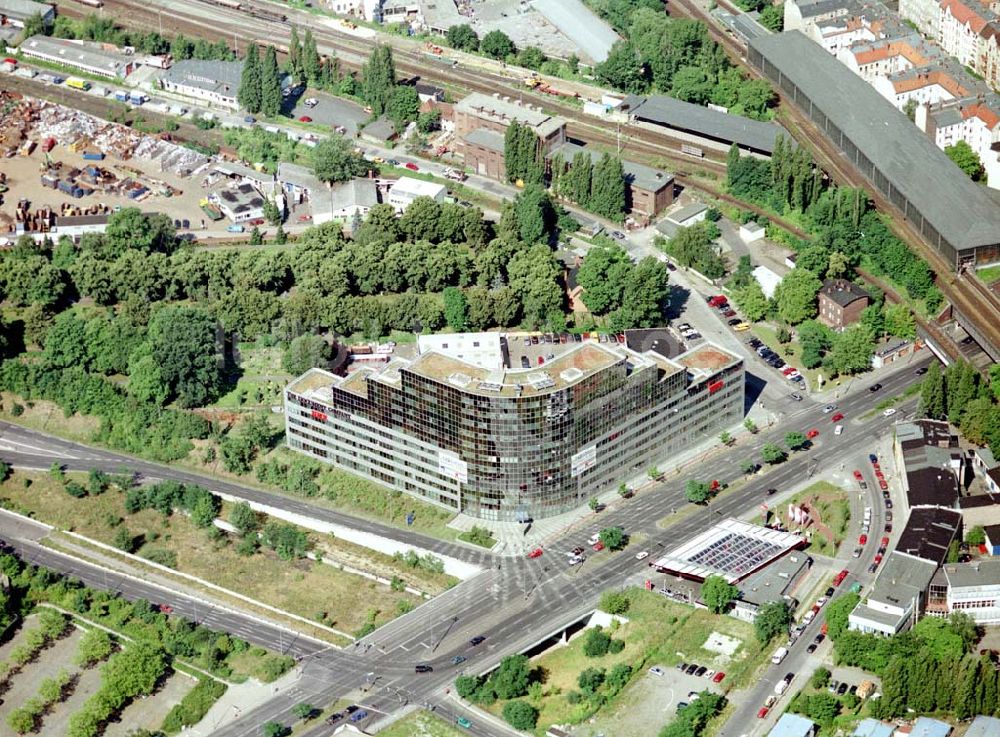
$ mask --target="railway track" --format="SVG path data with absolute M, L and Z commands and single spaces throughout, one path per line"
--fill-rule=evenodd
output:
M 783 99 L 779 94 L 779 108 L 785 119 L 786 126 L 799 144 L 819 154 L 817 162 L 831 177 L 850 186 L 863 188 L 870 194 L 875 205 L 883 213 L 893 213 L 890 223 L 892 231 L 925 259 L 936 273 L 936 284 L 946 298 L 982 332 L 995 349 L 1000 349 L 1000 299 L 975 274 L 957 275 L 952 264 L 948 263 L 909 223 L 895 206 L 878 192 L 866 178 L 852 166 L 847 165 L 840 152 L 821 130 L 794 106 Z M 758 72 L 743 61 L 742 48 L 734 38 L 716 29 L 710 17 L 689 0 L 671 0 L 671 8 L 678 8 L 685 16 L 701 20 L 709 26 L 710 36 L 725 47 L 730 54 L 736 56 L 753 77 L 762 78 Z M 953 341 L 935 326 L 927 324 L 928 332 L 958 350 Z
M 643 163 L 666 160 L 677 175 L 689 180 L 693 172 L 700 169 L 720 175 L 725 173 L 724 153 L 709 149 L 703 159 L 681 152 L 682 139 L 628 125 L 622 126 L 621 138 L 584 117 L 579 109 L 529 90 L 522 85 L 520 78 L 505 77 L 485 72 L 471 72 L 458 66 L 438 69 L 428 64 L 422 53 L 394 47 L 397 71 L 406 76 L 416 76 L 460 92 L 476 91 L 491 95 L 499 91 L 511 97 L 530 100 L 569 121 L 574 139 L 619 151 L 632 158 L 643 157 Z M 283 24 L 267 23 L 222 5 L 205 4 L 212 12 L 212 18 L 183 10 L 177 2 L 155 8 L 123 0 L 105 0 L 105 11 L 119 17 L 129 17 L 130 23 L 149 29 L 161 29 L 214 39 L 219 38 L 220 16 L 224 19 L 222 26 L 232 28 L 234 40 L 245 44 L 269 37 L 276 43 L 286 42 L 288 30 Z M 322 53 L 333 53 L 347 69 L 358 71 L 367 59 L 371 46 L 370 42 L 350 37 L 312 23 L 313 32 Z M 93 11 L 74 4 L 61 4 L 60 9 L 68 15 L 80 17 Z M 294 10 L 289 8 L 290 22 L 295 22 Z M 699 187 L 688 180 L 689 185 Z

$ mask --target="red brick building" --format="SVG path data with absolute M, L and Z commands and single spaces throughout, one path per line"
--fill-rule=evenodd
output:
M 863 310 L 867 307 L 871 299 L 867 292 L 853 282 L 842 279 L 829 279 L 824 281 L 818 296 L 818 321 L 838 331 L 859 321 Z

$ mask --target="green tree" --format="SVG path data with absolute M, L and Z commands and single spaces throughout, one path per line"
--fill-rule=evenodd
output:
M 920 412 L 923 416 L 933 419 L 943 419 L 946 415 L 946 397 L 944 377 L 937 362 L 932 362 L 921 384 L 920 397 Z
M 595 246 L 588 251 L 577 273 L 577 282 L 583 289 L 582 300 L 589 310 L 598 315 L 607 314 L 620 306 L 626 278 L 633 268 L 628 255 L 622 248 L 614 244 Z
M 537 136 L 531 128 L 514 120 L 506 129 L 504 140 L 504 158 L 505 170 L 508 181 L 539 185 L 542 181 L 543 167 L 540 143 Z
M 259 528 L 259 521 L 256 513 L 247 502 L 238 502 L 232 505 L 229 516 L 230 523 L 236 528 L 240 535 L 244 537 L 253 533 Z
M 817 311 L 816 297 L 822 284 L 817 276 L 808 270 L 796 268 L 784 277 L 775 290 L 775 299 L 779 316 L 787 323 L 795 325 L 815 316 Z
M 582 692 L 588 696 L 594 696 L 604 683 L 606 674 L 605 669 L 592 668 L 587 668 L 579 674 L 577 681 Z
M 734 300 L 746 319 L 752 322 L 757 322 L 765 317 L 768 307 L 768 301 L 757 279 L 750 278 L 744 287 L 737 290 L 734 295 Z
M 626 40 L 620 40 L 614 44 L 606 59 L 595 67 L 595 74 L 600 81 L 622 91 L 633 94 L 641 94 L 649 89 L 649 81 L 645 67 L 635 47 Z
M 502 712 L 504 718 L 513 728 L 521 730 L 531 730 L 535 728 L 538 717 L 538 710 L 526 701 L 520 700 L 514 700 L 504 704 Z
M 875 347 L 872 335 L 861 325 L 853 325 L 835 336 L 829 355 L 829 364 L 833 370 L 842 375 L 850 375 L 866 371 L 871 368 L 871 360 Z
M 321 81 L 323 67 L 311 29 L 306 28 L 301 55 L 301 63 L 303 72 L 309 83 L 316 84 Z
M 475 30 L 468 24 L 462 24 L 449 27 L 446 36 L 446 40 L 449 46 L 459 50 L 473 52 L 479 50 L 479 37 Z
M 255 114 L 260 112 L 262 104 L 262 69 L 257 45 L 252 43 L 248 47 L 244 61 L 240 85 L 237 96 L 240 105 L 250 113 Z
M 985 182 L 986 176 L 984 167 L 979 156 L 965 140 L 959 140 L 955 144 L 945 147 L 944 151 L 949 158 L 968 176 L 975 182 Z
M 163 381 L 182 408 L 202 406 L 211 401 L 217 396 L 221 384 L 220 367 L 217 357 L 215 338 L 215 321 L 205 312 L 197 307 L 163 307 L 150 322 L 148 333 L 152 358 L 156 363 Z
M 296 704 L 293 708 L 293 712 L 298 719 L 310 719 L 317 711 L 316 707 L 309 703 L 303 702 Z
M 591 186 L 593 171 L 593 163 L 589 154 L 584 151 L 579 151 L 575 155 L 568 170 L 560 183 L 559 189 L 561 195 L 585 207 L 591 200 Z
M 446 287 L 442 293 L 442 298 L 444 305 L 444 309 L 445 319 L 449 327 L 456 332 L 461 332 L 467 330 L 468 318 L 468 304 L 465 296 L 461 290 L 455 287 Z
M 707 577 L 701 586 L 699 597 L 712 612 L 720 614 L 727 610 L 730 603 L 739 596 L 739 589 L 725 580 L 722 576 L 713 574 Z
M 331 355 L 331 348 L 329 344 L 321 335 L 307 334 L 294 338 L 282 354 L 282 367 L 293 376 L 297 376 L 315 367 L 325 367 Z
M 731 444 L 733 440 L 731 433 L 727 431 L 722 431 L 719 436 L 720 443 L 725 446 L 727 446 Z
M 828 685 L 831 677 L 831 673 L 826 667 L 818 667 L 813 673 L 810 679 L 810 684 L 813 689 L 823 689 Z
M 351 143 L 344 137 L 337 135 L 332 135 L 316 145 L 312 152 L 313 171 L 317 178 L 325 182 L 342 182 L 365 174 L 369 171 L 370 165 L 360 154 L 356 153 Z
M 116 530 L 113 540 L 113 544 L 118 548 L 128 553 L 134 552 L 136 548 L 136 542 L 135 538 L 128 529 L 123 526 L 119 526 Z
M 286 726 L 279 722 L 273 721 L 268 721 L 262 725 L 262 733 L 263 737 L 285 737 L 290 731 Z
M 976 545 L 976 546 L 985 544 L 986 540 L 984 526 L 978 525 L 970 529 L 966 534 L 965 541 L 971 545 Z
M 808 440 L 804 434 L 800 432 L 794 431 L 785 434 L 784 441 L 791 451 L 799 450 L 804 447 L 808 442 Z
M 626 546 L 628 539 L 621 527 L 610 527 L 601 530 L 599 534 L 600 541 L 604 544 L 605 547 L 613 551 L 620 550 Z
M 630 600 L 628 596 L 625 592 L 615 591 L 608 591 L 601 595 L 599 608 L 603 611 L 613 615 L 622 615 L 626 614 L 630 606 Z
M 496 693 L 497 697 L 504 700 L 517 698 L 526 694 L 531 678 L 531 667 L 529 659 L 523 655 L 511 655 L 503 658 L 497 669 L 490 678 L 491 683 Z
M 692 479 L 687 481 L 685 488 L 685 496 L 688 501 L 697 504 L 704 504 L 709 498 L 711 493 L 709 484 Z
M 361 96 L 371 109 L 373 115 L 379 116 L 386 112 L 392 99 L 396 83 L 396 75 L 392 51 L 390 46 L 377 44 L 371 54 L 368 61 L 362 69 L 362 85 Z
M 833 599 L 826 607 L 826 622 L 828 626 L 828 633 L 832 640 L 836 643 L 842 634 L 847 631 L 849 613 L 853 611 L 860 599 L 857 593 L 849 592 Z
M 916 327 L 914 313 L 905 303 L 892 304 L 886 303 L 884 310 L 884 329 L 886 333 L 905 339 L 912 340 L 916 338 Z
M 23 735 L 35 731 L 35 727 L 37 719 L 35 711 L 28 707 L 13 708 L 8 714 L 6 719 L 8 727 L 18 735 Z
M 85 668 L 102 661 L 111 655 L 114 649 L 113 641 L 108 633 L 95 627 L 86 631 L 79 641 L 74 661 L 79 666 Z
M 281 81 L 281 73 L 278 65 L 275 47 L 269 45 L 266 50 L 261 65 L 260 73 L 261 81 L 261 103 L 260 112 L 266 116 L 277 116 L 281 111 L 282 96 Z
M 621 222 L 625 212 L 625 190 L 624 171 L 621 161 L 605 152 L 593 169 L 590 198 L 587 206 L 592 212 L 615 222 Z
M 770 465 L 778 464 L 786 460 L 787 456 L 786 452 L 777 445 L 773 443 L 765 443 L 761 450 L 761 455 L 764 462 Z
M 754 620 L 754 629 L 758 640 L 762 645 L 766 645 L 778 636 L 787 633 L 791 620 L 791 611 L 787 603 L 783 600 L 766 603 L 759 608 Z
M 749 432 L 753 434 L 757 432 L 757 426 L 755 422 L 749 417 L 745 418 L 743 425 L 745 429 Z
M 395 122 L 401 128 L 410 122 L 416 120 L 419 112 L 420 102 L 416 88 L 409 85 L 398 85 L 393 91 L 387 111 L 389 118 Z
M 503 60 L 517 52 L 517 49 L 514 43 L 506 34 L 499 30 L 493 30 L 484 35 L 479 46 L 482 53 L 494 59 Z

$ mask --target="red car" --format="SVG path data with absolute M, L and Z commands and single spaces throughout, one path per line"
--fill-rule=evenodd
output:
M 883 557 L 881 554 L 877 554 L 874 559 L 874 563 L 877 565 L 880 564 L 883 559 Z
M 736 313 L 735 311 L 731 309 L 727 309 L 727 310 L 723 312 L 724 317 L 729 318 L 735 317 Z
M 819 431 L 816 429 L 810 429 L 806 434 L 807 439 L 811 439 L 810 440 L 815 438 L 819 435 Z
M 847 569 L 843 569 L 834 577 L 833 582 L 833 586 L 838 586 L 842 583 L 849 573 Z
M 889 537 L 887 536 L 883 536 L 885 537 L 882 537 L 880 542 L 880 546 L 885 547 L 887 547 L 889 543 Z
M 723 295 L 716 295 L 708 299 L 708 304 L 713 307 L 717 307 L 728 302 L 727 298 Z
M 597 543 L 592 546 L 592 548 L 595 552 L 599 552 L 605 548 L 603 542 L 599 541 Z
M 863 534 L 859 536 L 858 544 L 862 546 L 866 544 L 867 542 L 867 535 Z
M 853 473 L 855 479 L 859 481 L 863 481 L 863 476 L 861 472 L 859 470 L 855 470 Z
M 528 553 L 528 559 L 536 559 L 542 556 L 543 552 L 540 547 L 534 549 Z
M 781 373 L 786 376 L 789 375 L 797 370 L 795 367 L 791 366 L 786 366 L 786 367 L 782 369 Z
M 882 491 L 888 490 L 888 485 L 884 478 L 880 479 L 879 480 L 879 484 L 880 490 L 884 490 Z
M 408 162 L 405 164 L 405 168 L 412 171 L 419 171 L 419 166 L 416 164 L 412 162 Z
M 719 670 L 711 680 L 715 683 L 719 683 L 725 678 L 725 673 Z
M 834 422 L 838 422 L 844 419 L 844 415 L 843 414 L 838 412 L 831 417 L 831 421 Z
M 301 122 L 305 123 L 309 123 L 313 122 L 312 118 L 304 115 L 299 118 L 298 121 Z
M 166 604 L 160 604 L 158 608 L 161 613 L 166 614 L 171 614 L 173 611 L 172 607 Z
M 757 713 L 757 717 L 761 719 L 765 718 L 769 712 L 768 707 L 761 707 Z

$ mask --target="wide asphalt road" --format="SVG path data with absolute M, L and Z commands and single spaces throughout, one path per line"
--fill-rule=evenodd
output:
M 546 554 L 536 560 L 502 559 L 312 505 L 306 502 L 59 439 L 0 422 L 0 456 L 16 465 L 44 468 L 55 462 L 77 471 L 97 467 L 116 472 L 124 467 L 147 476 L 197 483 L 226 493 L 362 529 L 484 565 L 486 571 L 386 625 L 348 651 L 326 650 L 310 654 L 296 694 L 279 694 L 268 703 L 244 713 L 236 722 L 216 732 L 220 737 L 257 734 L 264 721 L 292 721 L 291 707 L 302 700 L 323 705 L 371 680 L 375 681 L 364 701 L 373 716 L 398 709 L 405 703 L 440 702 L 441 692 L 461 672 L 480 673 L 494 666 L 505 655 L 532 646 L 541 636 L 569 624 L 591 611 L 603 590 L 641 580 L 648 568 L 634 559 L 633 551 L 617 554 L 598 567 L 568 571 L 560 553 L 573 547 L 599 527 L 622 525 L 627 532 L 646 531 L 650 548 L 667 547 L 703 531 L 722 518 L 743 513 L 764 501 L 767 487 L 789 488 L 816 472 L 848 461 L 887 434 L 894 419 L 877 415 L 866 422 L 859 419 L 880 398 L 896 394 L 915 380 L 914 369 L 930 362 L 928 357 L 881 379 L 883 390 L 873 397 L 859 381 L 853 393 L 839 400 L 839 410 L 846 415 L 844 435 L 835 436 L 830 418 L 819 405 L 804 401 L 789 409 L 781 425 L 759 433 L 752 441 L 716 454 L 690 472 L 676 475 L 630 501 L 594 517 L 594 524 L 546 543 Z M 786 431 L 815 429 L 821 430 L 813 448 L 793 454 L 789 460 L 660 529 L 656 520 L 687 506 L 683 489 L 688 479 L 717 479 L 725 485 L 741 479 L 740 461 L 758 453 L 764 442 L 781 442 Z M 195 602 L 158 590 L 142 590 L 143 597 L 167 603 L 186 616 L 199 617 Z M 491 735 L 508 731 L 471 718 L 473 734 Z M 433 665 L 433 673 L 416 675 L 412 667 L 418 662 Z M 287 635 L 275 630 L 268 646 L 278 649 Z M 488 640 L 477 648 L 468 647 L 469 637 L 482 633 Z M 218 613 L 218 621 L 248 628 L 248 623 Z M 97 588 L 109 588 L 100 574 L 87 582 Z M 449 661 L 460 654 L 468 660 L 456 667 Z M 51 561 L 61 571 L 66 562 Z

